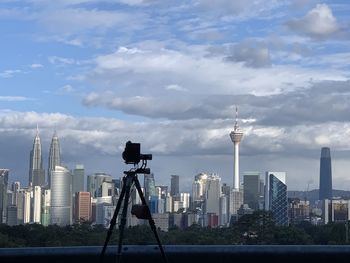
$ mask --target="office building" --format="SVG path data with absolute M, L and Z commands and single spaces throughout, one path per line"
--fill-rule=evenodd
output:
M 67 168 L 60 166 L 56 166 L 55 169 L 51 173 L 51 196 L 50 219 L 50 224 L 56 224 L 60 226 L 64 226 L 72 224 L 72 191 L 71 193 L 72 185 L 72 178 L 71 174 Z
M 259 209 L 259 205 L 260 187 L 260 173 L 258 172 L 245 172 L 243 176 L 243 183 L 244 187 L 243 188 L 243 200 L 244 204 L 247 204 L 251 209 L 255 210 Z
M 179 187 L 179 175 L 171 175 L 171 186 L 170 193 L 172 197 L 179 197 L 180 190 Z
M 8 203 L 7 199 L 8 195 L 7 196 L 8 182 L 9 170 L 7 169 L 0 169 L 0 223 L 6 223 L 7 221 L 6 217 L 7 211 L 7 207 Z
M 180 200 L 183 204 L 183 208 L 188 209 L 189 209 L 190 205 L 190 193 L 180 193 Z
M 275 223 L 278 225 L 288 225 L 288 204 L 287 195 L 286 176 L 286 172 L 266 172 L 265 181 L 265 210 L 271 211 L 273 215 Z
M 51 189 L 43 189 L 42 194 L 42 211 L 41 224 L 44 226 L 48 226 L 50 223 L 50 216 L 51 198 Z
M 45 185 L 45 172 L 43 168 L 42 155 L 41 141 L 40 140 L 38 126 L 32 149 L 30 153 L 30 158 L 29 179 L 29 184 L 33 186 L 41 186 Z
M 41 204 L 42 196 L 41 191 L 41 187 L 39 186 L 34 186 L 33 191 L 32 214 L 32 222 L 35 223 L 41 223 L 41 208 L 42 210 Z
M 95 173 L 91 175 L 88 175 L 87 180 L 87 191 L 90 192 L 92 198 L 102 197 L 102 196 L 106 195 L 107 191 L 107 195 L 111 196 L 114 190 L 112 179 L 112 176 L 105 173 Z M 110 195 L 108 193 L 108 191 L 110 191 Z
M 332 199 L 332 174 L 331 161 L 330 148 L 324 146 L 321 150 L 320 167 L 320 181 L 319 188 L 320 186 L 319 193 L 319 199 L 321 200 L 328 199 Z
M 147 203 L 148 202 L 151 200 L 151 198 L 156 197 L 158 198 L 156 192 L 155 183 L 154 174 L 152 173 L 150 174 L 145 174 L 144 177 L 144 195 Z
M 218 175 L 212 174 L 208 176 L 208 177 L 206 185 L 205 206 L 205 213 L 210 214 L 208 213 L 219 215 L 220 211 L 220 206 L 219 201 L 220 203 L 221 189 L 221 179 Z
M 17 211 L 18 213 L 17 206 L 15 205 L 9 205 L 7 208 L 7 225 L 12 226 L 18 225 L 18 223 L 17 216 L 18 218 Z
M 72 191 L 73 195 L 78 192 L 83 192 L 85 189 L 84 184 L 86 183 L 84 182 L 85 172 L 84 165 L 78 164 L 72 172 Z
M 60 150 L 60 146 L 58 137 L 55 131 L 51 141 L 49 153 L 48 166 L 48 184 L 50 189 L 51 187 L 51 172 L 54 170 L 56 166 L 61 166 Z
M 91 196 L 90 192 L 76 192 L 75 198 L 74 213 L 74 221 L 78 223 L 82 221 L 91 221 Z
M 324 224 L 326 224 L 330 222 L 338 223 L 342 223 L 347 222 L 350 220 L 350 200 L 345 200 L 341 199 L 333 200 L 326 199 L 322 201 L 323 207 L 322 215 Z

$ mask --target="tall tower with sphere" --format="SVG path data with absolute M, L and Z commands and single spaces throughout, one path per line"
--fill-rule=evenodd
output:
M 239 146 L 243 136 L 243 131 L 239 128 L 238 123 L 238 109 L 236 106 L 236 113 L 234 129 L 230 134 L 230 137 L 234 145 L 234 162 L 233 185 L 231 193 L 230 191 L 229 205 L 230 221 L 233 222 L 237 220 L 238 218 L 238 214 L 237 212 L 243 203 L 243 192 L 240 188 L 240 184 L 239 163 Z
M 238 123 L 238 109 L 236 106 L 236 115 L 234 129 L 230 134 L 230 137 L 234 145 L 234 165 L 233 184 L 233 189 L 238 190 L 239 190 L 240 187 L 239 182 L 239 146 L 243 136 L 243 133 L 241 129 L 239 128 Z

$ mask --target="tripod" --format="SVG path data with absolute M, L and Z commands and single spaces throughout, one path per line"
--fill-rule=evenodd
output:
M 148 206 L 145 199 L 138 179 L 136 174 L 142 169 L 137 169 L 134 171 L 124 171 L 123 184 L 119 199 L 118 200 L 117 205 L 112 218 L 110 222 L 110 225 L 103 248 L 100 257 L 102 263 L 106 249 L 112 233 L 114 226 L 115 228 L 117 217 L 124 197 L 124 202 L 121 219 L 119 227 L 119 235 L 117 255 L 117 262 L 120 263 L 122 254 L 121 252 L 122 246 L 122 241 L 124 233 L 124 229 L 126 224 L 127 212 L 128 205 L 132 184 L 135 184 L 135 186 L 141 199 L 143 207 L 145 208 L 145 214 L 146 214 L 144 219 L 148 219 L 149 224 L 154 234 L 158 244 L 164 263 L 167 263 L 167 259 L 158 235 L 155 224 L 154 220 L 153 220 Z

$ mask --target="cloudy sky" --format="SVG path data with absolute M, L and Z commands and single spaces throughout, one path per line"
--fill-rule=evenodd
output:
M 239 109 L 239 123 L 244 132 L 241 148 L 241 171 L 287 171 L 288 190 L 302 190 L 318 188 L 320 148 L 326 146 L 331 147 L 334 189 L 350 190 L 350 3 L 346 0 L 319 1 L 309 0 L 254 0 L 175 0 L 62 0 L 58 1 L 36 0 L 0 0 L 0 148 L 0 166 L 11 170 L 10 181 L 18 180 L 26 185 L 28 181 L 29 155 L 38 123 L 43 147 L 45 170 L 47 166 L 49 144 L 55 128 L 60 139 L 63 163 L 71 169 L 77 164 L 85 164 L 86 173 L 107 172 L 118 178 L 129 167 L 123 163 L 121 156 L 126 141 L 140 142 L 143 153 L 153 153 L 153 160 L 149 163 L 158 184 L 170 184 L 170 174 L 179 174 L 183 190 L 188 190 L 194 175 L 200 172 L 217 173 L 222 177 L 222 181 L 232 185 L 233 163 L 233 147 L 228 134 L 233 129 L 236 104 Z

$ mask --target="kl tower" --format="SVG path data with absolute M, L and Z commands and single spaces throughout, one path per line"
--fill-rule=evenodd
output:
M 231 189 L 238 190 L 239 190 L 240 187 L 239 182 L 239 145 L 242 139 L 243 135 L 243 133 L 241 129 L 239 128 L 238 123 L 238 110 L 236 106 L 236 115 L 234 129 L 230 134 L 230 137 L 232 141 L 234 144 L 234 167 L 233 184 L 233 188 Z
M 236 105 L 236 113 L 234 129 L 230 134 L 230 137 L 234 145 L 234 164 L 233 185 L 232 190 L 230 193 L 229 209 L 231 219 L 235 221 L 238 219 L 238 215 L 237 211 L 243 204 L 243 192 L 240 188 L 240 184 L 239 163 L 239 145 L 242 139 L 243 135 L 243 131 L 239 128 L 238 123 L 238 110 Z

